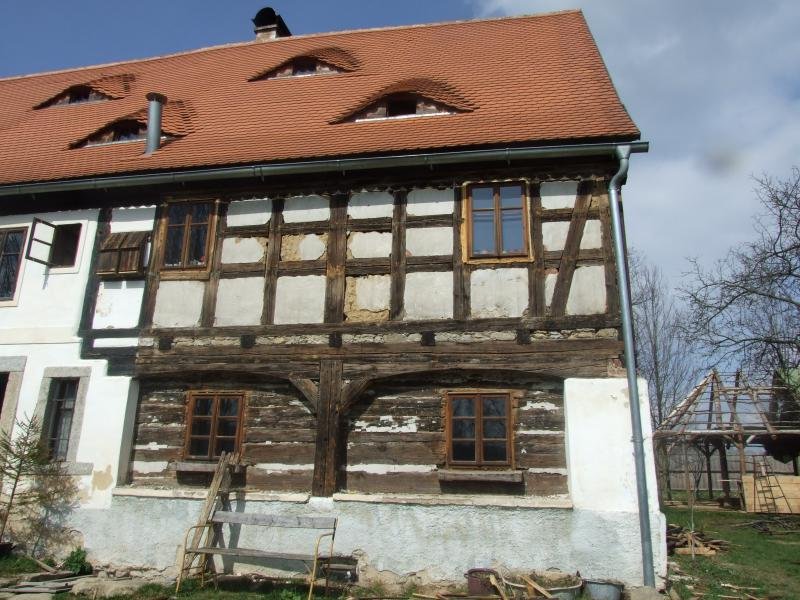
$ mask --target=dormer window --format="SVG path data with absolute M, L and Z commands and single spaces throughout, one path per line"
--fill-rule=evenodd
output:
M 448 106 L 414 94 L 401 93 L 387 96 L 369 106 L 355 115 L 353 120 L 357 121 L 422 116 L 455 114 L 457 111 Z
M 51 106 L 63 106 L 68 105 L 111 100 L 111 97 L 102 93 L 87 85 L 78 85 L 70 88 L 60 94 L 34 108 L 39 109 Z
M 146 123 L 134 120 L 120 120 L 102 129 L 98 132 L 76 144 L 74 147 L 86 147 L 142 140 L 146 139 L 147 129 Z
M 303 77 L 316 75 L 340 73 L 344 71 L 338 67 L 312 56 L 304 56 L 293 59 L 270 71 L 253 77 L 250 81 L 256 81 L 268 79 L 274 79 L 294 77 Z

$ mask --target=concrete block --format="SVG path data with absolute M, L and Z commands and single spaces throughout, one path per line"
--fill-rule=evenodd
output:
M 606 307 L 605 270 L 603 266 L 585 266 L 576 268 L 574 273 L 569 295 L 566 306 L 566 314 L 571 315 L 598 314 L 605 313 Z
M 235 263 L 244 263 L 259 262 L 263 260 L 266 252 L 267 241 L 267 237 L 230 237 L 223 240 L 222 247 L 221 262 L 226 264 Z
M 158 287 L 152 324 L 156 327 L 199 327 L 203 300 L 206 282 L 202 281 L 162 281 Z
M 408 273 L 406 277 L 404 298 L 405 316 L 406 320 L 443 319 L 453 318 L 453 275 L 451 271 L 445 272 L 424 272 Z
M 528 306 L 528 273 L 526 268 L 502 268 L 500 269 L 482 269 L 476 270 L 472 273 L 470 282 L 471 316 L 475 318 L 521 317 Z
M 269 222 L 272 212 L 272 201 L 264 197 L 264 199 L 253 199 L 239 200 L 231 202 L 228 207 L 226 219 L 227 227 L 250 226 L 261 225 Z
M 369 275 L 371 276 L 347 277 L 346 282 L 345 311 L 346 319 L 352 322 L 379 321 L 388 319 L 388 314 L 390 306 L 391 280 L 390 275 Z
M 351 196 L 348 206 L 348 215 L 354 219 L 359 219 L 385 217 L 393 217 L 393 205 L 394 199 L 391 193 L 385 192 L 358 192 Z
M 450 188 L 441 190 L 432 188 L 416 188 L 407 194 L 407 214 L 411 216 L 425 216 L 434 215 L 453 214 L 454 210 L 454 191 Z
M 546 182 L 542 183 L 540 188 L 542 207 L 546 209 L 573 208 L 576 200 L 578 185 L 579 181 L 562 181 L 558 182 Z
M 99 287 L 93 322 L 93 329 L 107 329 L 136 327 L 138 324 L 144 289 L 144 280 L 123 280 L 121 281 L 102 281 Z
M 564 249 L 570 224 L 570 221 L 557 221 L 553 222 L 546 222 L 542 223 L 542 228 L 543 246 L 545 251 L 560 251 Z
M 260 325 L 263 307 L 264 291 L 264 277 L 244 277 L 241 278 L 220 279 L 217 295 L 214 325 L 219 326 Z
M 389 257 L 391 253 L 392 245 L 392 234 L 387 232 L 353 232 L 348 235 L 348 253 L 351 258 L 366 258 Z
M 296 196 L 287 198 L 284 205 L 283 216 L 284 222 L 290 223 L 301 222 L 312 222 L 329 220 L 330 216 L 330 204 L 327 198 L 317 195 L 309 195 L 305 196 Z
M 407 256 L 426 256 L 445 255 L 452 254 L 453 250 L 453 231 L 452 227 L 427 227 L 425 228 L 410 228 L 406 230 L 406 250 Z
M 602 247 L 601 221 L 597 219 L 591 219 L 586 221 L 580 245 L 580 249 L 596 249 Z
M 281 261 L 314 260 L 323 258 L 326 252 L 327 234 L 318 235 L 316 234 L 309 234 L 305 235 L 284 235 L 281 241 Z
M 276 301 L 274 323 L 279 324 L 322 323 L 324 318 L 326 278 L 321 275 L 309 275 L 307 276 L 286 276 L 278 278 L 276 289 Z

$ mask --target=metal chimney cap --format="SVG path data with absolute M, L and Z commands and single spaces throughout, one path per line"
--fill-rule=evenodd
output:
M 260 10 L 252 20 L 257 33 L 260 30 L 274 30 L 277 37 L 284 37 L 291 36 L 291 32 L 280 15 L 271 7 L 265 7 Z
M 167 102 L 167 97 L 161 93 L 151 92 L 146 95 L 146 99 L 149 101 L 157 101 L 163 104 Z

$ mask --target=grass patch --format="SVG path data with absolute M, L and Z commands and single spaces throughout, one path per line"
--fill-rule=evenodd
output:
M 705 599 L 716 600 L 723 596 L 736 596 L 736 591 L 721 585 L 726 584 L 756 588 L 747 592 L 757 597 L 790 600 L 800 600 L 800 531 L 782 535 L 765 535 L 748 526 L 736 526 L 766 517 L 747 513 L 720 511 L 695 511 L 694 516 L 695 529 L 713 538 L 724 539 L 732 543 L 730 549 L 711 557 L 674 555 L 670 560 L 676 562 L 684 573 L 694 578 L 695 592 L 702 592 Z M 664 510 L 668 521 L 689 528 L 690 510 L 671 507 Z M 676 582 L 675 588 L 684 600 L 694 595 L 684 582 Z
M 35 562 L 25 557 L 12 555 L 0 558 L 0 576 L 7 576 L 25 573 L 35 573 L 42 570 Z

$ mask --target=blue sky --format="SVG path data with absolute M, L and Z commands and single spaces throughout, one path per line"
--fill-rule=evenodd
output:
M 582 7 L 623 101 L 652 147 L 649 155 L 635 155 L 625 196 L 629 241 L 677 282 L 689 256 L 697 256 L 707 265 L 723 255 L 726 249 L 751 237 L 751 218 L 758 209 L 752 176 L 767 173 L 784 178 L 800 160 L 800 39 L 795 30 L 800 18 L 800 3 L 795 0 L 702 0 L 408 0 L 401 2 L 366 0 L 307 0 L 290 2 L 272 1 L 294 34 L 532 13 Z M 133 3 L 108 0 L 41 0 L 25 2 L 6 0 L 0 26 L 0 77 L 157 55 L 253 38 L 251 18 L 267 3 L 260 0 L 139 0 Z

